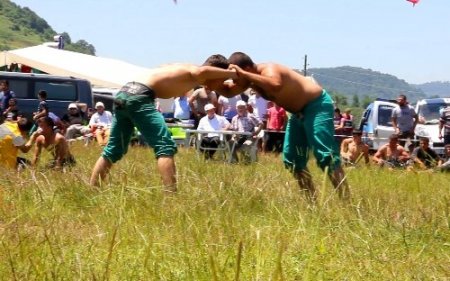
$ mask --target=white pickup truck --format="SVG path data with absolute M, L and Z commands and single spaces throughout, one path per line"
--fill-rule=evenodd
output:
M 446 107 L 450 105 L 450 98 L 432 98 L 430 99 L 423 99 L 418 101 L 415 109 L 419 117 L 419 121 L 417 125 L 415 130 L 415 134 L 417 138 L 424 137 L 428 137 L 430 140 L 430 147 L 435 150 L 438 154 L 442 155 L 444 152 L 444 147 L 443 140 L 438 138 L 439 123 L 439 119 L 441 110 Z

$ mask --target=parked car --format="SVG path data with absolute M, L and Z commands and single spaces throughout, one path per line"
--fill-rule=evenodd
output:
M 370 150 L 377 150 L 381 146 L 387 143 L 390 135 L 394 133 L 393 125 L 391 119 L 392 111 L 397 105 L 396 100 L 378 99 L 373 102 L 369 104 L 365 110 L 361 119 L 359 128 L 363 133 L 363 141 L 369 145 Z
M 18 106 L 19 110 L 26 118 L 32 118 L 32 113 L 37 111 L 39 102 L 37 94 L 41 90 L 47 91 L 47 101 L 50 111 L 60 117 L 66 114 L 69 103 L 77 103 L 81 110 L 85 111 L 93 106 L 93 101 L 91 85 L 88 80 L 71 77 L 59 76 L 43 74 L 19 73 L 15 72 L 4 72 L 0 71 L 0 80 L 7 80 L 9 83 L 9 89 L 14 92 L 18 101 Z
M 444 145 L 443 140 L 438 138 L 439 126 L 440 110 L 450 105 L 450 98 L 434 98 L 430 99 L 423 99 L 418 101 L 415 109 L 419 117 L 419 122 L 415 128 L 415 132 L 416 138 L 422 137 L 428 137 L 430 140 L 430 147 L 436 151 L 439 154 L 443 155 L 444 151 Z

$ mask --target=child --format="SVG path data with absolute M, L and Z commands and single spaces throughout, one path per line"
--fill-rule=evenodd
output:
M 17 118 L 19 114 L 19 111 L 17 105 L 17 99 L 15 98 L 11 98 L 8 103 L 8 108 L 5 109 L 3 113 L 3 117 L 7 120 L 12 121 L 17 121 Z
M 48 105 L 46 101 L 47 97 L 47 92 L 44 90 L 40 90 L 38 93 L 38 97 L 40 101 L 38 107 L 38 111 L 33 113 L 33 119 L 35 122 L 32 129 L 31 129 L 29 134 L 31 135 L 38 127 L 37 123 L 36 123 L 39 118 L 43 117 L 47 117 L 49 114 L 49 109 Z

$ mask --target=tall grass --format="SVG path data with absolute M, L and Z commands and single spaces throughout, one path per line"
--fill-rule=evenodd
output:
M 421 280 L 450 278 L 450 174 L 380 170 L 373 167 L 347 170 L 352 193 L 351 203 L 343 203 L 333 191 L 329 182 L 311 161 L 310 167 L 321 195 L 315 205 L 308 204 L 293 178 L 283 166 L 280 159 L 274 155 L 261 156 L 259 162 L 251 165 L 231 165 L 216 161 L 207 162 L 198 158 L 193 150 L 181 149 L 176 158 L 178 172 L 179 192 L 171 197 L 163 194 L 152 150 L 134 147 L 113 169 L 108 183 L 100 191 L 88 187 L 90 171 L 100 152 L 99 148 L 92 146 L 87 150 L 78 143 L 71 147 L 77 158 L 77 167 L 63 173 L 39 169 L 25 171 L 19 174 L 2 171 L 0 185 L 0 280 L 68 279 L 85 280 L 322 280 L 326 279 L 367 280 Z

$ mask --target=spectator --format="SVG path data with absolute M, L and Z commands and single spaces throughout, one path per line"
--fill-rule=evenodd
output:
M 186 95 L 184 95 L 174 99 L 173 106 L 172 108 L 174 112 L 174 118 L 181 120 L 189 120 L 191 115 L 191 111 L 188 99 Z
M 46 101 L 47 99 L 47 92 L 44 90 L 40 90 L 38 93 L 39 102 L 37 111 L 33 113 L 33 119 L 35 122 L 32 128 L 29 133 L 30 135 L 35 132 L 38 127 L 37 122 L 38 119 L 42 117 L 48 116 L 49 112 L 49 107 Z
M 55 125 L 52 119 L 48 117 L 42 117 L 38 119 L 38 125 L 40 130 L 38 130 L 39 134 L 36 138 L 36 144 L 33 158 L 31 162 L 32 166 L 36 166 L 42 151 L 44 149 L 52 153 L 53 158 L 47 166 L 49 168 L 54 168 L 59 170 L 66 166 L 71 166 L 75 164 L 75 159 L 70 153 L 68 144 L 66 140 L 62 134 L 58 132 L 54 129 Z
M 19 110 L 17 104 L 17 99 L 15 98 L 10 98 L 9 101 L 8 108 L 6 108 L 3 112 L 3 116 L 6 120 L 13 121 L 17 121 L 17 119 L 19 115 Z
M 416 147 L 413 151 L 411 155 L 411 159 L 415 165 L 416 166 L 422 169 L 428 169 L 433 168 L 442 164 L 442 162 L 436 152 L 429 147 L 429 138 L 425 137 L 421 137 L 419 141 L 419 147 Z
M 228 98 L 224 96 L 220 96 L 218 99 L 219 108 L 218 109 L 218 114 L 224 116 L 230 123 L 232 119 L 237 113 L 236 106 L 238 101 L 242 100 L 240 95 L 235 95 L 237 96 L 230 97 Z
M 445 171 L 450 172 L 450 144 L 446 144 L 444 148 L 444 155 L 442 161 L 438 164 L 438 168 L 442 171 Z
M 268 108 L 267 104 L 268 104 L 267 100 L 262 97 L 259 93 L 252 89 L 251 88 L 250 95 L 250 96 L 248 100 L 248 105 L 250 105 L 252 109 L 252 113 L 256 116 L 256 118 L 264 124 L 264 126 L 266 125 L 267 117 L 267 112 Z
M 5 80 L 1 80 L 0 83 L 0 102 L 1 100 L 0 107 L 0 112 L 4 113 L 3 112 L 9 107 L 9 101 L 10 99 L 15 97 L 15 93 L 9 89 L 9 81 Z
M 359 130 L 353 130 L 352 134 L 352 138 L 348 138 L 342 141 L 340 149 L 341 158 L 343 159 L 344 164 L 352 166 L 357 164 L 361 158 L 364 158 L 366 164 L 369 164 L 369 149 L 368 145 L 362 142 L 362 132 Z
M 450 106 L 446 106 L 448 107 L 443 108 L 440 114 L 439 131 L 439 138 L 444 140 L 444 145 L 446 145 L 450 144 Z M 444 134 L 442 134 L 442 129 L 444 129 Z
M 345 137 L 343 135 L 343 131 L 341 125 L 342 116 L 341 112 L 339 108 L 335 108 L 334 111 L 333 124 L 334 122 L 334 137 L 338 145 L 340 145 L 343 139 L 345 139 Z
M 31 147 L 32 143 L 25 144 L 25 138 L 27 134 L 31 127 L 31 123 L 25 118 L 21 118 L 19 117 L 17 122 L 10 121 L 8 120 L 4 123 L 0 125 L 0 167 L 11 169 L 15 169 L 22 165 L 26 164 L 27 161 L 25 159 L 18 157 L 18 152 L 19 150 L 25 153 L 29 151 Z
M 97 141 L 99 145 L 104 146 L 107 144 L 110 134 L 110 130 L 112 123 L 113 116 L 111 112 L 105 110 L 105 105 L 101 102 L 97 102 L 95 106 L 96 112 L 92 116 L 89 122 L 89 126 L 91 130 L 95 136 Z
M 386 144 L 380 147 L 373 157 L 374 162 L 380 166 L 387 166 L 390 168 L 406 167 L 410 158 L 409 153 L 405 150 L 406 149 L 397 142 L 399 138 L 397 134 L 392 134 L 389 138 L 389 142 Z
M 272 102 L 273 106 L 268 109 L 267 134 L 264 135 L 265 140 L 264 151 L 269 152 L 274 152 L 281 153 L 283 149 L 284 138 L 285 134 L 283 131 L 285 128 L 288 118 L 286 111 L 278 105 Z
M 416 126 L 418 122 L 418 117 L 413 107 L 408 104 L 407 99 L 405 95 L 399 95 L 397 99 L 398 106 L 393 109 L 391 117 L 394 129 L 399 138 L 399 144 L 404 147 L 406 142 L 408 138 L 412 140 L 414 137 L 414 131 Z M 414 146 L 413 144 L 408 148 L 411 153 Z
M 228 130 L 230 126 L 230 124 L 226 118 L 215 113 L 215 106 L 209 103 L 204 106 L 204 111 L 208 114 L 202 118 L 199 123 L 197 130 L 213 131 Z M 201 147 L 210 148 L 214 149 L 218 147 L 220 143 L 220 138 L 219 134 L 215 133 L 209 133 L 205 135 L 207 136 L 203 136 L 201 140 Z M 212 158 L 216 150 L 204 150 L 206 160 Z
M 241 132 L 248 132 L 252 133 L 252 136 L 241 135 L 237 135 L 233 137 L 231 141 L 233 144 L 234 150 L 233 148 L 231 162 L 238 162 L 237 151 L 242 150 L 245 154 L 250 156 L 250 160 L 246 159 L 247 162 L 256 161 L 256 156 L 257 148 L 254 143 L 256 140 L 256 138 L 263 128 L 263 123 L 253 114 L 247 113 L 247 105 L 243 100 L 239 100 L 236 105 L 237 115 L 232 118 L 230 129 L 234 131 Z
M 342 117 L 340 123 L 340 128 L 342 128 L 342 133 L 347 136 L 351 136 L 352 135 L 353 127 L 353 115 L 351 115 L 351 110 L 350 108 L 346 108 Z
M 210 90 L 206 87 L 199 87 L 194 89 L 193 93 L 189 96 L 188 101 L 191 108 L 192 115 L 195 122 L 195 127 L 197 127 L 200 119 L 207 115 L 204 109 L 205 105 L 209 103 L 217 107 L 217 96 L 215 92 Z
M 87 123 L 87 119 L 84 116 L 83 112 L 79 110 L 79 109 L 76 103 L 70 103 L 68 107 L 68 112 L 63 116 L 61 120 L 66 128 L 65 135 L 65 139 L 69 141 L 79 136 L 83 136 L 89 133 L 90 131 L 89 127 L 84 125 Z

